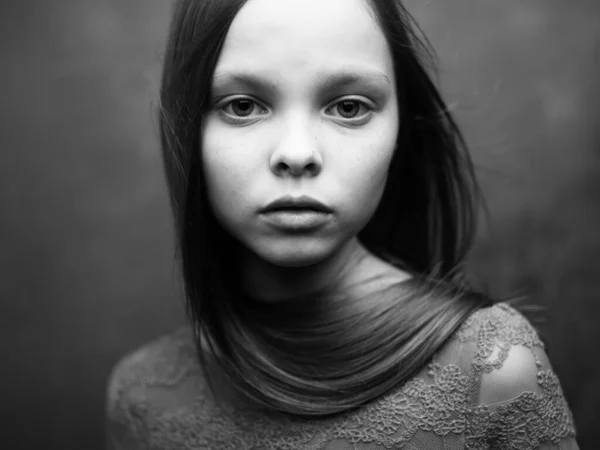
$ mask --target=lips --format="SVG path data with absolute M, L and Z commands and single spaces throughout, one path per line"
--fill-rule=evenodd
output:
M 313 211 L 324 213 L 331 213 L 332 209 L 321 202 L 311 197 L 305 196 L 296 197 L 288 196 L 284 196 L 269 203 L 261 209 L 262 213 L 281 211 L 294 212 L 298 213 L 304 211 L 306 212 Z
M 261 209 L 261 218 L 271 226 L 284 232 L 300 233 L 309 232 L 319 229 L 327 224 L 331 219 L 333 210 L 323 203 L 311 197 L 305 196 L 297 197 L 285 196 L 271 202 Z

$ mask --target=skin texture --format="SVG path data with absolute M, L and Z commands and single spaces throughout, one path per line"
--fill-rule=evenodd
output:
M 387 171 L 394 151 L 399 122 L 392 60 L 384 36 L 362 0 L 250 0 L 240 11 L 231 25 L 213 77 L 211 110 L 204 120 L 201 147 L 209 200 L 218 220 L 244 247 L 242 279 L 247 289 L 262 298 L 274 300 L 293 294 L 302 294 L 330 283 L 352 283 L 377 273 L 402 274 L 368 252 L 355 237 L 373 215 L 385 187 Z M 328 205 L 334 211 L 321 228 L 300 233 L 285 232 L 266 223 L 259 210 L 266 204 L 284 195 L 308 195 Z

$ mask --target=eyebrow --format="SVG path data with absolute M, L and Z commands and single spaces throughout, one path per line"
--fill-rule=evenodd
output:
M 335 72 L 327 75 L 322 78 L 322 89 L 327 90 L 335 88 L 342 88 L 367 81 L 368 83 L 373 82 L 383 82 L 389 85 L 391 85 L 389 78 L 383 72 L 372 70 L 363 70 L 359 71 L 355 71 L 349 72 L 345 71 Z
M 391 82 L 387 75 L 381 71 L 369 69 L 369 70 L 362 69 L 358 70 L 342 70 L 319 75 L 318 78 L 321 91 L 327 91 L 333 89 L 341 89 L 350 86 L 363 83 L 372 84 L 373 82 L 377 84 L 382 82 L 391 86 Z M 221 72 L 216 72 L 213 77 L 213 83 L 218 86 L 232 83 L 239 84 L 258 91 L 263 92 L 271 90 L 276 87 L 276 83 L 270 81 L 268 77 L 262 77 L 251 72 L 238 71 L 236 72 L 223 71 Z

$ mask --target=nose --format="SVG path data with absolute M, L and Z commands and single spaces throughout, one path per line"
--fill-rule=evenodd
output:
M 318 137 L 315 130 L 316 125 L 312 126 L 308 123 L 296 117 L 288 122 L 282 131 L 281 136 L 270 158 L 270 165 L 272 172 L 279 176 L 289 176 L 298 177 L 307 176 L 312 177 L 316 176 L 321 172 L 323 164 L 322 154 L 319 148 Z

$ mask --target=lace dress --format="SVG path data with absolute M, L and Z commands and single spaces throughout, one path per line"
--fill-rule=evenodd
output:
M 107 401 L 107 443 L 109 449 L 214 450 L 373 450 L 396 449 L 416 450 L 501 449 L 578 449 L 573 420 L 558 379 L 552 369 L 542 343 L 530 323 L 512 307 L 501 303 L 474 313 L 419 374 L 389 394 L 356 411 L 333 419 L 309 420 L 295 418 L 251 407 L 216 386 L 217 399 L 211 394 L 197 362 L 190 328 L 184 327 L 129 354 L 116 365 L 109 379 Z

